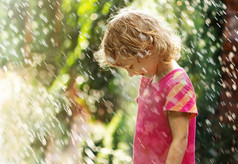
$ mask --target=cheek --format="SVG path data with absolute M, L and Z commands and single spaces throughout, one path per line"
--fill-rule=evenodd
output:
M 157 64 L 152 63 L 150 66 L 150 69 L 151 71 L 155 71 L 157 68 Z
M 149 70 L 144 67 L 141 68 L 142 71 L 147 73 L 148 71 Z
M 141 70 L 146 73 L 153 72 L 157 69 L 156 68 L 154 65 L 149 65 L 151 66 L 143 67 L 142 66 Z

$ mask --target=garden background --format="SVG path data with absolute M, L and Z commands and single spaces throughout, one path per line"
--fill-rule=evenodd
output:
M 131 7 L 142 10 L 147 10 L 168 22 L 181 36 L 183 44 L 181 58 L 178 63 L 186 70 L 194 86 L 196 92 L 198 112 L 196 138 L 196 163 L 207 164 L 231 164 L 238 163 L 237 137 L 238 119 L 237 67 L 238 61 L 237 55 L 238 41 L 238 2 L 234 0 L 221 1 L 207 0 L 187 0 L 183 1 L 171 0 L 43 0 L 36 1 L 23 0 L 1 0 L 0 5 L 0 115 L 0 163 L 53 163 L 57 164 L 72 163 L 132 163 L 132 149 L 137 109 L 136 99 L 140 81 L 140 77 L 129 78 L 125 70 L 112 68 L 107 71 L 100 69 L 92 54 L 97 51 L 109 18 L 122 8 Z

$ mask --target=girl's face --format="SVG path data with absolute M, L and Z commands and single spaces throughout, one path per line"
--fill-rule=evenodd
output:
M 150 56 L 142 58 L 138 56 L 137 59 L 136 61 L 136 59 L 133 61 L 124 61 L 125 65 L 122 68 L 126 69 L 130 77 L 134 76 L 135 75 L 141 75 L 146 77 L 150 79 L 152 77 L 157 73 L 158 64 L 159 64 L 158 60 L 158 56 Z

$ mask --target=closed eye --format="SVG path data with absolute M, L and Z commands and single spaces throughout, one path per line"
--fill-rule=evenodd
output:
M 133 65 L 128 65 L 124 66 L 124 68 L 128 69 L 132 69 Z
M 132 65 L 128 68 L 131 69 L 133 68 L 133 65 Z

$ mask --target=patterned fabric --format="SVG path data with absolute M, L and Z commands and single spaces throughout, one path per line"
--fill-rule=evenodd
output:
M 190 117 L 189 124 L 188 145 L 183 159 L 182 164 L 195 164 L 195 139 L 196 121 L 196 117 L 198 113 L 196 105 L 196 96 L 191 82 L 186 72 L 183 68 L 178 68 L 169 73 L 158 82 L 152 83 L 153 79 L 149 79 L 142 77 L 140 86 L 139 95 L 136 100 L 138 104 L 138 109 L 134 139 L 133 148 L 133 164 L 165 164 L 167 156 L 172 140 L 172 136 L 169 124 L 167 117 L 167 111 L 171 111 L 184 112 L 189 113 Z

